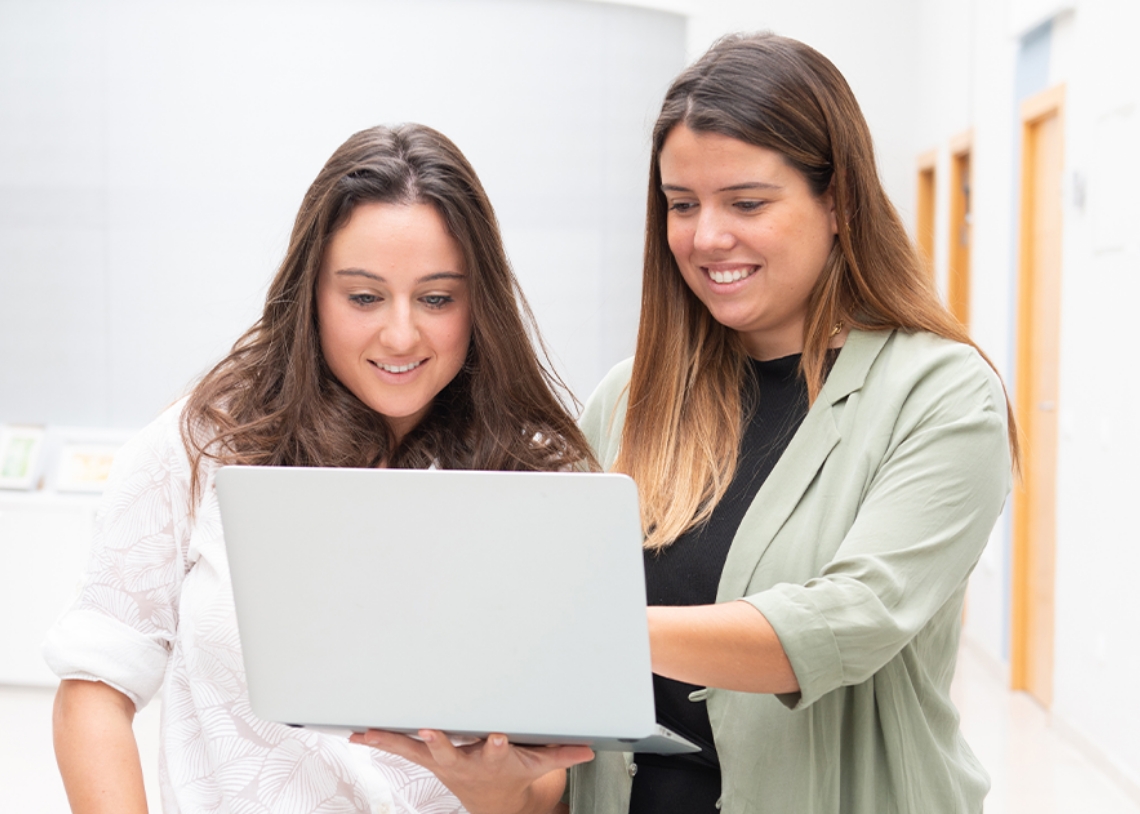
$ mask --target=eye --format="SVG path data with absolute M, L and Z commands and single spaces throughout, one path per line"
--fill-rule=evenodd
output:
M 754 212 L 759 210 L 768 202 L 760 200 L 743 200 L 735 203 L 734 206 L 739 210 L 745 212 Z
M 696 208 L 696 203 L 688 201 L 670 201 L 668 205 L 668 210 L 680 214 L 687 214 Z
M 449 295 L 437 294 L 422 296 L 421 301 L 431 308 L 436 309 L 442 308 L 455 300 Z
M 350 294 L 348 298 L 353 303 L 362 307 L 371 305 L 381 300 L 379 297 L 373 294 L 365 293 L 357 293 L 355 294 Z

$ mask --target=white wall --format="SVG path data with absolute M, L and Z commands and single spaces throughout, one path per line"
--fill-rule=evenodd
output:
M 638 304 L 648 120 L 684 56 L 684 19 L 670 13 L 559 0 L 298 1 L 216 0 L 179 4 L 124 0 L 0 0 L 0 421 L 131 427 L 142 425 L 208 367 L 256 317 L 304 190 L 333 149 L 351 133 L 368 125 L 413 120 L 429 123 L 451 136 L 473 161 L 498 209 L 509 251 L 563 374 L 576 392 L 585 396 L 609 366 L 632 351 Z
M 1133 158 L 1140 141 L 1140 55 L 1133 36 L 1140 27 L 1140 5 L 1124 0 L 1083 0 L 1070 19 L 1054 79 L 1066 82 L 1065 186 L 1059 461 L 1057 520 L 1057 594 L 1055 715 L 1101 750 L 1140 789 L 1140 699 L 1135 692 L 1135 677 L 1140 674 L 1140 657 L 1134 620 L 1140 617 L 1140 595 L 1130 577 L 1140 571 L 1140 532 L 1135 517 L 1140 431 L 1130 409 L 1140 400 L 1133 325 L 1135 306 L 1140 300 L 1140 167 Z
M 919 4 L 909 0 L 865 0 L 855 3 L 842 0 L 812 0 L 808 2 L 787 2 L 783 0 L 623 0 L 630 5 L 670 10 L 688 15 L 688 62 L 697 58 L 719 37 L 730 32 L 767 30 L 804 41 L 824 54 L 839 68 L 854 91 L 872 131 L 880 173 L 889 194 L 905 216 L 913 210 L 915 191 L 913 173 L 915 123 L 910 111 L 919 88 L 914 68 L 918 61 Z

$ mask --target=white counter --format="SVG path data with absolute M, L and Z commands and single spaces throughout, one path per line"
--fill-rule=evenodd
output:
M 54 686 L 58 681 L 40 658 L 39 648 L 47 630 L 74 598 L 86 567 L 95 511 L 99 499 L 97 495 L 62 494 L 51 492 L 21 492 L 0 490 L 0 684 L 35 686 Z

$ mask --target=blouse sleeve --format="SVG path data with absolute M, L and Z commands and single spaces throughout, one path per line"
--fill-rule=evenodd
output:
M 1004 393 L 995 375 L 973 351 L 964 349 L 923 372 L 900 395 L 888 395 L 865 409 L 895 412 L 885 453 L 873 470 L 853 522 L 831 560 L 807 584 L 782 584 L 746 598 L 767 618 L 779 636 L 799 681 L 800 693 L 780 698 L 791 708 L 804 708 L 835 688 L 864 682 L 896 656 L 962 587 L 985 545 L 1010 488 L 1010 463 Z
M 189 468 L 178 430 L 182 404 L 175 405 L 131 441 L 117 455 L 96 517 L 89 568 L 77 598 L 50 630 L 42 650 L 46 663 L 60 678 L 102 681 L 127 695 L 141 709 L 160 688 L 178 625 L 178 602 L 182 580 L 187 568 Z

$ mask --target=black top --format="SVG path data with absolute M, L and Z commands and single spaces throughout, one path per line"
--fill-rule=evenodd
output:
M 706 523 L 685 533 L 664 550 L 644 552 L 648 605 L 686 605 L 713 604 L 731 542 L 748 508 L 805 417 L 808 405 L 806 384 L 798 372 L 800 354 L 769 361 L 751 361 L 756 383 L 747 383 L 744 402 L 751 415 L 743 433 L 737 470 L 727 491 Z M 629 814 L 716 814 L 715 804 L 721 793 L 720 768 L 705 703 L 689 701 L 689 694 L 701 687 L 653 675 L 657 722 L 703 747 L 700 753 L 671 756 L 635 754 L 636 769 Z

